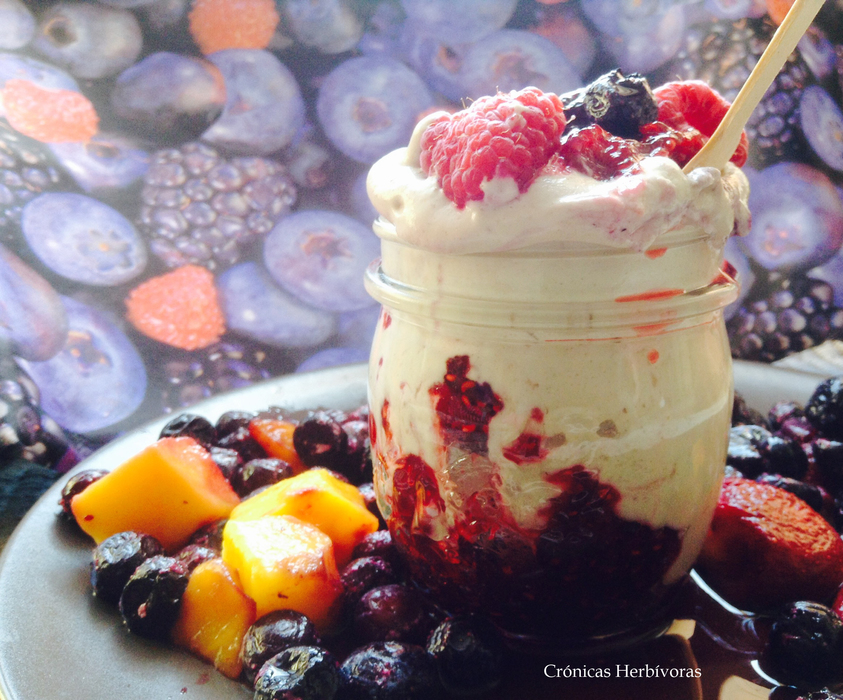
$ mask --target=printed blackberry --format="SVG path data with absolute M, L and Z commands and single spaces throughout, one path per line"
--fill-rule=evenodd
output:
M 820 280 L 801 277 L 783 277 L 777 273 L 772 273 L 767 283 L 756 287 L 768 290 L 766 296 L 754 299 L 750 296 L 727 323 L 733 357 L 741 359 L 768 362 L 773 362 L 790 354 L 818 345 L 827 340 L 843 337 L 843 308 L 835 306 L 832 286 Z
M 674 70 L 682 79 L 703 79 L 729 101 L 733 101 L 768 44 L 776 28 L 768 18 L 707 23 L 690 28 L 675 61 Z M 752 167 L 759 168 L 783 160 L 797 159 L 805 151 L 799 125 L 799 105 L 803 89 L 813 82 L 809 68 L 797 48 L 790 56 L 775 81 L 751 116 L 746 126 L 746 132 L 751 145 L 749 152 Z
M 163 407 L 166 412 L 181 410 L 211 396 L 258 382 L 282 372 L 275 361 L 275 357 L 256 345 L 225 341 L 221 341 L 200 352 L 184 353 L 168 352 L 161 365 L 163 369 L 163 384 L 162 395 Z
M 67 178 L 52 164 L 53 158 L 48 149 L 42 144 L 19 133 L 10 127 L 4 120 L 0 120 L 0 241 L 7 243 L 14 243 L 23 207 L 32 199 L 43 192 L 66 188 L 69 184 Z
M 268 233 L 290 210 L 296 199 L 296 189 L 284 166 L 279 162 L 257 157 L 239 157 L 228 159 L 209 146 L 194 141 L 177 148 L 163 149 L 156 152 L 146 173 L 141 194 L 142 203 L 138 222 L 140 231 L 150 238 L 150 250 L 170 268 L 192 263 L 202 265 L 212 270 L 239 262 L 242 248 L 251 240 Z

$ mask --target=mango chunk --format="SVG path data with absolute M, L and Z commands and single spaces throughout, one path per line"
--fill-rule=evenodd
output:
M 265 517 L 253 520 L 229 520 L 225 527 L 223 537 L 222 559 L 237 575 L 244 591 L 256 604 L 258 617 L 278 609 L 291 609 L 307 615 L 321 631 L 333 625 L 339 604 L 339 596 L 343 590 L 333 553 L 333 547 L 329 537 L 314 526 L 287 515 Z
M 167 551 L 173 551 L 184 545 L 195 530 L 204 525 L 226 517 L 240 500 L 206 450 L 190 437 L 162 438 L 125 462 L 72 498 L 71 510 L 80 527 L 98 543 L 118 532 L 133 530 L 151 535 L 158 539 Z
M 293 436 L 296 424 L 291 422 L 269 417 L 256 417 L 250 421 L 249 426 L 250 434 L 264 449 L 270 457 L 281 459 L 290 464 L 296 474 L 300 473 L 307 468 L 301 461 L 294 447 Z
M 378 519 L 367 509 L 362 495 L 356 487 L 342 481 L 325 469 L 312 468 L 296 476 L 277 483 L 245 500 L 230 513 L 230 520 L 252 520 L 269 515 L 290 515 L 314 525 L 330 537 L 334 546 L 334 554 L 338 566 L 342 567 L 350 560 L 353 549 L 366 535 L 378 529 Z
M 182 601 L 180 612 L 172 633 L 173 642 L 212 663 L 217 670 L 233 680 L 239 678 L 242 668 L 240 652 L 242 641 L 249 628 L 257 619 L 255 602 L 245 594 L 222 559 L 212 559 L 198 565 L 191 574 Z

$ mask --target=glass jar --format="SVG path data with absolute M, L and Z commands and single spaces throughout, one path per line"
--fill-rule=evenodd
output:
M 382 240 L 382 257 L 367 272 L 367 289 L 384 306 L 370 355 L 369 388 L 375 485 L 380 508 L 416 582 L 450 611 L 487 613 L 513 641 L 576 650 L 626 643 L 664 630 L 669 599 L 698 556 L 716 504 L 725 461 L 733 396 L 731 359 L 722 310 L 738 293 L 734 281 L 721 270 L 722 252 L 704 232 L 690 230 L 662 236 L 646 251 L 574 246 L 470 255 L 442 255 L 403 244 L 383 219 L 375 227 Z

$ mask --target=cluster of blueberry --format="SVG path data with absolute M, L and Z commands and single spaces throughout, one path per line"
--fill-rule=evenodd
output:
M 27 395 L 25 412 L 10 411 L 0 418 L 2 458 L 55 467 L 54 450 L 31 450 L 50 431 L 85 454 L 87 444 L 222 391 L 289 372 L 366 359 L 378 311 L 363 289 L 362 272 L 379 250 L 370 226 L 375 214 L 365 195 L 365 172 L 375 159 L 406 142 L 419 115 L 493 93 L 533 85 L 547 92 L 568 93 L 614 68 L 644 74 L 653 86 L 678 77 L 702 77 L 731 99 L 757 59 L 787 3 L 770 0 L 568 0 L 378 0 L 237 0 L 236 8 L 221 0 L 0 0 L 0 355 L 15 358 L 17 369 L 0 372 L 10 382 L 24 371 L 39 391 Z M 829 1 L 750 123 L 753 230 L 728 252 L 744 283 L 743 300 L 731 310 L 735 354 L 768 361 L 841 332 L 843 211 L 836 185 L 843 170 L 839 45 L 843 40 L 843 8 Z M 823 282 L 822 299 L 803 289 L 808 278 Z

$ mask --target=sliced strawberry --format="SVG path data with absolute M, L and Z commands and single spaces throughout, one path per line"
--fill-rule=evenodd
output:
M 795 600 L 810 600 L 826 603 L 830 601 L 843 581 L 843 539 L 817 512 L 796 496 L 776 487 L 736 477 L 724 481 L 712 523 L 696 568 L 706 581 L 729 602 L 743 609 L 764 610 Z
M 690 127 L 697 130 L 705 137 L 710 137 L 719 125 L 731 104 L 702 80 L 669 82 L 657 88 L 653 92 L 659 107 L 658 121 L 662 122 L 680 132 Z M 730 161 L 739 167 L 745 164 L 748 152 L 748 140 L 746 134 L 742 133 L 740 143 Z
M 126 301 L 127 309 L 127 318 L 140 332 L 157 341 L 186 350 L 193 350 L 207 347 L 216 342 L 225 331 L 224 317 L 218 299 L 213 276 L 207 269 L 197 266 L 187 265 L 165 274 L 148 280 L 131 291 Z

